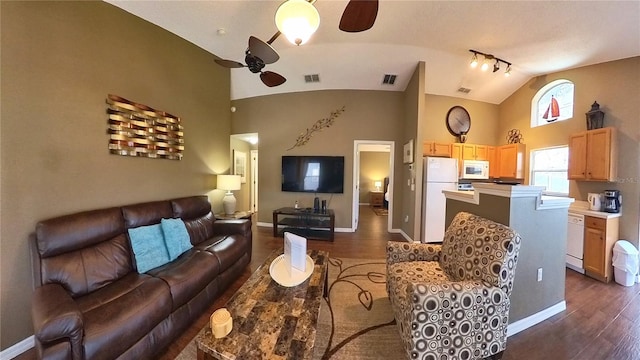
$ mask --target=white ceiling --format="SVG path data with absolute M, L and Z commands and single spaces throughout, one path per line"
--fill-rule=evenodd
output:
M 231 100 L 271 94 L 328 89 L 355 89 L 403 91 L 418 62 L 423 60 L 427 65 L 425 92 L 499 104 L 532 77 L 562 70 L 640 55 L 640 1 L 426 1 L 380 0 L 378 17 L 372 29 L 361 33 L 344 33 L 337 28 L 347 0 L 318 0 L 315 4 L 321 16 L 320 28 L 307 44 L 299 47 L 292 45 L 282 36 L 272 44 L 282 58 L 264 68 L 284 75 L 288 82 L 275 88 L 267 88 L 255 74 L 244 68 L 231 70 Z M 221 58 L 244 62 L 244 54 L 250 34 L 266 41 L 277 31 L 273 18 L 281 1 L 262 0 L 138 1 L 105 0 L 110 3 L 170 31 Z M 513 64 L 512 77 L 503 77 L 504 66 L 496 73 L 482 71 L 468 67 L 471 57 L 470 48 L 492 54 Z M 384 73 L 398 75 L 395 86 L 381 85 Z M 304 82 L 304 74 L 320 74 L 320 83 L 308 84 Z M 456 91 L 461 87 L 471 88 L 471 92 L 466 95 Z M 225 35 L 218 35 L 218 29 L 224 29 Z

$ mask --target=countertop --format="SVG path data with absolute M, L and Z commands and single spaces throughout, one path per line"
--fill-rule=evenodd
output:
M 610 213 L 599 211 L 589 210 L 589 203 L 585 201 L 577 201 L 569 207 L 569 213 L 577 214 L 607 219 L 614 218 L 622 216 L 622 213 Z
M 503 185 L 488 183 L 475 183 L 473 191 L 445 190 L 443 192 L 446 198 L 470 203 L 479 204 L 479 194 L 483 193 L 491 195 L 514 198 L 523 197 L 536 197 L 539 199 L 535 208 L 539 210 L 563 208 L 567 208 L 574 202 L 574 198 L 542 195 L 543 187 L 520 185 Z

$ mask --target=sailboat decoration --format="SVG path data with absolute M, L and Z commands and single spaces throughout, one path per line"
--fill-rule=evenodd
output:
M 560 115 L 560 112 L 558 103 L 552 94 L 550 103 L 542 117 L 544 119 L 548 122 L 552 122 L 558 119 Z M 549 115 L 551 115 L 551 118 L 549 118 Z

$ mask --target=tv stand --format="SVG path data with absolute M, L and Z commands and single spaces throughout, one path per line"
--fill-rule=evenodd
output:
M 273 237 L 282 237 L 285 232 L 290 232 L 306 238 L 332 241 L 334 240 L 335 220 L 334 210 L 328 209 L 324 211 L 315 211 L 309 208 L 301 208 L 283 207 L 273 211 Z

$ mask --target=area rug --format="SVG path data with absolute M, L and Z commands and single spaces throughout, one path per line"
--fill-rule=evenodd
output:
M 375 360 L 403 358 L 404 351 L 386 292 L 385 260 L 347 259 L 329 258 L 329 300 L 322 303 L 318 322 L 313 360 Z M 192 340 L 178 356 L 176 360 L 191 360 L 196 358 L 196 344 Z
M 375 207 L 373 208 L 372 208 L 375 214 L 379 216 L 388 216 L 388 209 L 379 207 Z

